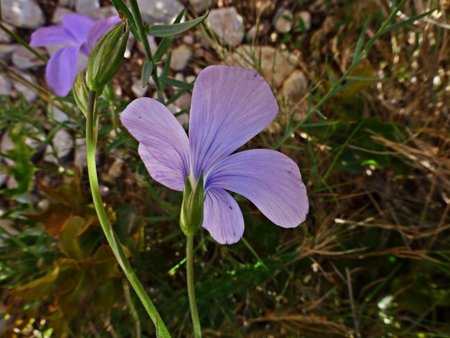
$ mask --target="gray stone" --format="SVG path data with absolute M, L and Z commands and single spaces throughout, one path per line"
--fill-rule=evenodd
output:
M 99 0 L 76 0 L 75 3 L 75 11 L 78 13 L 91 17 L 93 17 L 94 13 L 100 8 L 100 5 Z
M 9 78 L 2 74 L 0 74 L 0 95 L 10 96 L 12 92 L 13 87 L 12 86 L 12 82 Z
M 193 7 L 196 13 L 203 13 L 205 10 L 211 6 L 211 0 L 189 0 L 190 5 Z
M 226 8 L 222 8 L 216 9 L 211 10 L 208 19 L 209 24 L 213 32 L 222 40 L 227 44 L 233 46 L 237 46 L 242 40 L 244 36 L 244 28 L 243 21 L 242 17 L 238 14 L 235 7 L 230 7 Z
M 71 14 L 75 13 L 69 9 L 65 7 L 57 7 L 52 17 L 51 22 L 54 24 L 59 24 L 63 21 L 61 21 L 61 17 L 64 15 Z
M 281 52 L 270 46 L 254 47 L 247 45 L 242 45 L 237 48 L 235 52 L 229 55 L 226 60 L 227 64 L 262 70 L 262 74 L 265 78 L 272 86 L 274 88 L 279 88 L 287 77 L 293 72 L 296 67 L 298 58 L 295 55 L 288 52 Z
M 311 16 L 310 12 L 306 11 L 301 11 L 295 14 L 294 28 L 294 32 L 307 32 L 311 27 Z
M 17 48 L 16 48 L 12 54 L 12 62 L 17 68 L 22 69 L 27 69 L 39 66 L 45 65 L 45 62 L 39 58 L 24 46 L 21 45 Z M 43 49 L 36 48 L 39 52 L 43 53 Z
M 106 6 L 108 7 L 103 7 L 99 8 L 92 13 L 92 18 L 97 19 L 95 20 L 101 19 L 105 19 L 114 16 L 118 14 L 116 9 L 112 6 Z
M 308 92 L 308 81 L 304 73 L 300 70 L 295 70 L 284 82 L 281 89 L 280 93 L 283 97 L 283 99 L 287 101 L 289 105 L 294 105 L 304 97 Z
M 191 103 L 192 97 L 191 93 L 187 92 L 182 95 L 174 102 L 176 106 L 178 106 L 181 110 L 190 107 Z
M 37 93 L 32 89 L 32 84 L 36 84 L 36 80 L 32 75 L 16 70 L 21 76 L 24 81 L 23 80 L 24 83 L 16 81 L 12 82 L 14 87 L 19 93 L 23 95 L 26 100 L 31 103 L 35 101 L 38 97 Z
M 172 50 L 172 56 L 170 65 L 171 69 L 175 70 L 176 71 L 180 71 L 184 69 L 191 58 L 193 53 L 192 52 L 191 48 L 184 44 L 182 44 Z
M 77 138 L 75 141 L 74 161 L 74 165 L 78 167 L 86 166 L 86 140 L 83 138 Z
M 273 21 L 273 25 L 276 31 L 280 33 L 287 33 L 292 29 L 293 23 L 293 15 L 291 11 L 285 8 L 280 8 L 275 15 Z
M 12 41 L 12 37 L 5 31 L 2 29 L 0 29 L 0 43 L 9 43 Z M 13 32 L 15 32 L 15 27 L 5 22 L 1 22 L 4 26 Z
M 5 63 L 9 64 L 11 60 L 11 57 L 13 53 L 19 46 L 18 44 L 0 44 L 0 60 L 4 61 Z
M 34 29 L 38 28 L 44 25 L 45 21 L 44 15 L 42 11 L 36 2 L 31 0 L 0 0 L 1 6 L 1 19 L 19 28 Z
M 270 21 L 264 20 L 259 23 L 259 25 L 255 25 L 250 28 L 247 33 L 247 36 L 249 40 L 253 40 L 260 36 L 267 35 L 270 30 L 271 26 L 269 22 Z
M 174 0 L 138 0 L 138 2 L 144 21 L 153 24 L 159 23 L 166 24 L 172 23 L 178 15 L 183 9 L 183 7 L 178 1 Z
M 75 2 L 75 0 L 58 0 L 58 5 L 63 7 L 72 8 L 70 9 L 74 8 Z
M 148 85 L 146 85 L 143 89 L 142 85 L 142 81 L 140 80 L 138 80 L 134 82 L 131 89 L 134 94 L 137 98 L 145 96 L 148 90 Z
M 52 163 L 59 164 L 57 159 L 61 159 L 67 156 L 74 147 L 74 142 L 71 134 L 65 129 L 61 128 L 53 136 L 52 140 L 53 148 L 51 145 L 47 145 L 46 151 L 46 155 L 44 156 L 44 160 Z

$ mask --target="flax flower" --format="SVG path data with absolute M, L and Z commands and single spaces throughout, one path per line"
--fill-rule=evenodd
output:
M 254 71 L 238 67 L 209 66 L 200 73 L 194 86 L 190 116 L 189 137 L 172 113 L 163 105 L 157 101 L 149 98 L 141 98 L 132 102 L 122 113 L 121 121 L 133 136 L 140 142 L 138 151 L 152 178 L 173 190 L 183 191 L 187 177 L 193 187 L 203 177 L 204 201 L 203 226 L 218 243 L 225 244 L 235 243 L 242 237 L 244 230 L 244 219 L 237 202 L 227 191 L 235 192 L 249 199 L 269 219 L 275 224 L 285 228 L 295 227 L 305 220 L 308 209 L 307 193 L 297 164 L 287 156 L 274 150 L 260 149 L 249 150 L 233 153 L 267 126 L 275 117 L 278 111 L 278 105 L 267 82 Z
M 75 80 L 79 55 L 81 53 L 88 56 L 97 41 L 110 29 L 121 21 L 118 15 L 107 19 L 103 19 L 96 21 L 90 18 L 80 14 L 69 14 L 61 17 L 62 25 L 38 28 L 31 36 L 30 46 L 36 47 L 56 45 L 64 45 L 64 47 L 55 52 L 51 57 L 46 68 L 46 81 L 50 88 L 59 96 L 66 96 L 70 91 Z

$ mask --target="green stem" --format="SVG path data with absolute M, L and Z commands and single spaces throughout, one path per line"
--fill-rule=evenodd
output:
M 92 196 L 94 204 L 98 217 L 100 223 L 109 244 L 115 256 L 125 275 L 141 301 L 153 322 L 160 337 L 170 337 L 169 333 L 154 305 L 130 265 L 119 240 L 113 231 L 108 219 L 102 200 L 100 193 L 97 174 L 95 157 L 96 139 L 96 131 L 97 119 L 96 108 L 97 94 L 93 91 L 89 91 L 86 130 L 86 145 L 88 172 Z
M 186 261 L 187 277 L 188 291 L 188 295 L 192 320 L 194 331 L 194 338 L 201 338 L 202 336 L 201 329 L 196 301 L 194 283 L 193 257 L 193 251 L 194 253 L 193 244 L 193 235 L 189 235 L 191 236 L 187 236 L 187 242 L 186 253 L 187 257 Z
M 129 0 L 130 7 L 133 14 L 134 20 L 136 24 L 139 35 L 143 45 L 147 61 L 149 61 L 153 63 L 152 75 L 157 91 L 159 101 L 164 104 L 163 89 L 160 82 L 157 72 L 157 68 L 152 56 L 150 46 L 144 26 L 143 22 L 137 1 L 138 0 Z

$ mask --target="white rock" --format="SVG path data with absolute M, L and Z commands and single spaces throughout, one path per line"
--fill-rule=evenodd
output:
M 186 34 L 188 35 L 184 35 L 182 39 L 183 43 L 187 44 L 188 45 L 192 45 L 194 42 L 194 36 L 190 34 Z
M 34 90 L 30 89 L 30 87 L 17 81 L 13 81 L 13 85 L 16 90 L 23 95 L 26 100 L 31 103 L 35 101 L 38 97 L 38 96 Z M 31 75 L 17 70 L 17 71 L 27 83 L 35 84 L 36 83 L 36 79 Z
M 311 16 L 310 12 L 306 11 L 301 11 L 297 13 L 296 13 L 295 17 L 294 26 L 294 31 L 297 32 L 304 32 L 308 31 L 311 27 Z
M 61 21 L 61 17 L 64 15 L 71 14 L 75 13 L 69 9 L 65 7 L 60 7 L 58 6 L 55 11 L 52 17 L 51 22 L 54 24 L 59 24 L 63 21 Z
M 140 80 L 138 80 L 134 82 L 131 89 L 134 94 L 137 98 L 145 96 L 148 90 L 148 85 L 146 85 L 143 89 L 142 85 L 142 81 Z
M 1 6 L 1 19 L 17 27 L 29 29 L 35 29 L 44 25 L 45 21 L 44 15 L 42 11 L 35 1 L 29 0 L 0 0 Z
M 2 74 L 0 74 L 0 95 L 10 96 L 12 91 L 12 82 L 9 78 Z
M 7 181 L 9 177 L 10 176 L 6 173 L 0 173 L 0 187 L 3 187 Z
M 161 76 L 163 72 L 163 68 L 159 66 L 157 68 L 157 72 L 158 76 Z M 155 85 L 155 83 L 152 76 L 151 78 L 150 76 L 149 83 L 149 84 L 154 85 Z
M 238 14 L 235 7 L 229 7 L 227 8 L 223 8 L 215 9 L 211 10 L 208 19 L 209 24 L 211 28 L 214 32 L 219 38 L 221 40 L 232 46 L 237 46 L 242 40 L 244 36 L 244 28 L 243 21 L 242 17 Z
M 87 16 L 93 17 L 94 13 L 100 8 L 100 5 L 99 0 L 76 0 L 75 3 L 75 11 L 78 13 L 83 14 Z
M 71 134 L 65 129 L 61 128 L 54 135 L 52 139 L 53 148 L 51 145 L 47 145 L 46 151 L 46 155 L 44 156 L 44 160 L 52 163 L 59 164 L 57 159 L 61 159 L 67 156 L 74 147 L 74 142 Z
M 276 31 L 280 33 L 287 33 L 292 29 L 293 23 L 293 15 L 291 11 L 285 8 L 280 8 L 275 15 L 273 21 L 273 25 Z
M 13 51 L 12 56 L 12 62 L 17 68 L 22 69 L 28 69 L 34 67 L 45 65 L 45 62 L 39 58 L 24 46 L 21 45 Z M 44 50 L 36 47 L 36 50 L 42 53 L 44 52 Z
M 174 102 L 181 110 L 190 107 L 191 103 L 192 97 L 191 93 L 187 92 L 182 95 Z
M 58 5 L 61 6 L 69 8 L 74 8 L 75 2 L 75 0 L 58 0 Z
M 12 37 L 2 29 L 0 29 L 0 43 L 9 43 L 12 41 Z M 4 26 L 13 32 L 15 32 L 15 27 L 5 22 L 1 22 Z
M 144 21 L 153 24 L 159 23 L 166 24 L 172 23 L 181 11 L 182 11 L 183 7 L 177 0 L 138 0 L 139 7 Z
M 0 60 L 4 61 L 4 62 L 9 64 L 11 60 L 11 57 L 13 53 L 20 45 L 16 44 L 0 44 Z
M 67 114 L 63 111 L 57 107 L 50 104 L 48 106 L 47 112 L 47 116 L 52 119 L 58 122 L 63 123 L 68 121 L 71 120 Z M 69 103 L 65 103 L 65 104 L 70 105 Z
M 99 8 L 92 13 L 92 18 L 97 19 L 95 20 L 101 19 L 105 19 L 114 16 L 118 14 L 117 11 L 114 6 L 106 6 L 108 7 L 103 7 Z
M 287 99 L 290 105 L 295 104 L 303 98 L 308 92 L 308 81 L 304 73 L 300 70 L 295 70 L 284 82 L 280 92 L 284 99 Z
M 293 72 L 296 67 L 298 58 L 293 54 L 286 52 L 281 52 L 270 46 L 254 47 L 247 45 L 242 45 L 237 48 L 235 52 L 229 55 L 226 60 L 228 65 L 236 65 L 248 68 L 261 69 L 264 77 L 274 88 L 279 88 L 287 77 Z M 254 61 L 256 58 L 256 65 Z
M 190 5 L 193 7 L 196 13 L 202 13 L 208 8 L 211 6 L 211 0 L 189 0 Z
M 187 45 L 183 44 L 182 44 L 172 50 L 172 55 L 170 67 L 174 70 L 176 71 L 180 71 L 184 69 L 190 60 L 192 56 L 192 50 Z
M 185 81 L 188 83 L 192 83 L 196 80 L 196 76 L 194 75 L 189 75 L 185 77 Z
M 270 29 L 270 24 L 268 21 L 264 20 L 259 23 L 259 25 L 255 25 L 250 28 L 247 33 L 247 36 L 249 40 L 254 40 L 257 36 L 261 36 L 268 33 Z

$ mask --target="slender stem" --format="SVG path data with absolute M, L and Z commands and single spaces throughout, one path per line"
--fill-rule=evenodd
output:
M 163 89 L 159 80 L 157 72 L 157 68 L 154 62 L 153 57 L 151 53 L 150 45 L 148 40 L 147 35 L 144 30 L 144 26 L 143 22 L 137 1 L 138 0 L 129 0 L 130 7 L 135 21 L 140 38 L 142 42 L 147 60 L 153 63 L 152 75 L 157 91 L 158 96 L 158 100 L 162 103 L 164 103 L 164 98 L 162 94 Z
M 102 200 L 99 189 L 95 158 L 96 138 L 96 131 L 97 119 L 96 108 L 97 94 L 93 91 L 89 92 L 86 131 L 86 145 L 88 172 L 92 195 L 94 204 L 98 217 L 100 223 L 109 244 L 115 256 L 125 275 L 144 306 L 153 322 L 160 337 L 170 337 L 169 333 L 154 305 L 134 272 L 123 250 L 120 242 L 113 231 L 108 219 Z
M 193 244 L 193 235 L 189 235 L 191 236 L 187 236 L 187 245 L 186 250 L 187 258 L 186 263 L 187 273 L 188 295 L 192 320 L 194 331 L 194 338 L 201 338 L 202 336 L 201 329 L 196 301 L 194 283 L 193 257 L 193 251 L 194 253 Z

